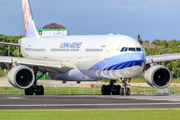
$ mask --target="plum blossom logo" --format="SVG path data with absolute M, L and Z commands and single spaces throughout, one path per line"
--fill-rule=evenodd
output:
M 24 19 L 25 33 L 26 33 L 28 28 L 29 22 L 28 21 L 30 17 L 31 14 L 30 11 L 29 5 L 27 0 L 25 0 L 24 3 L 24 8 L 23 13 Z

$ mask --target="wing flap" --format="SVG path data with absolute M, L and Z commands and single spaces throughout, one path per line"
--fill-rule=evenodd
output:
M 68 60 L 52 60 L 36 59 L 21 58 L 15 57 L 10 57 L 0 56 L 0 62 L 2 63 L 6 63 L 11 64 L 11 63 L 15 64 L 19 64 L 27 66 L 31 68 L 36 67 L 37 67 L 43 71 L 49 72 L 64 73 L 70 70 L 75 68 L 75 66 Z

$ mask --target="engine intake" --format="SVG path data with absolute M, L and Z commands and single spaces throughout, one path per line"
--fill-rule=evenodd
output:
M 172 76 L 171 73 L 168 68 L 165 67 L 160 65 L 155 65 L 157 66 L 153 66 L 148 69 L 145 73 L 145 78 L 147 83 L 151 86 L 155 88 L 156 88 L 160 89 L 165 88 L 169 86 L 172 80 Z
M 11 69 L 8 74 L 8 80 L 11 85 L 17 88 L 22 89 L 26 89 L 30 87 L 31 87 L 35 80 L 35 78 L 33 72 L 30 68 L 26 66 L 20 66 L 22 65 L 18 66 L 17 66 Z

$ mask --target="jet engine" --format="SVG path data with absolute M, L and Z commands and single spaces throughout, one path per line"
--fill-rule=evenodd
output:
M 26 66 L 20 65 L 21 66 L 17 66 L 11 69 L 8 74 L 8 80 L 11 85 L 17 88 L 22 89 L 26 89 L 32 86 L 35 80 L 35 78 L 33 72 L 30 68 Z
M 159 65 L 154 65 L 156 66 L 153 66 L 146 70 L 148 71 L 145 72 L 145 76 L 144 76 L 147 83 L 151 86 L 155 88 L 161 89 L 164 88 L 168 87 L 172 80 L 172 76 L 170 70 L 167 68 L 163 66 Z

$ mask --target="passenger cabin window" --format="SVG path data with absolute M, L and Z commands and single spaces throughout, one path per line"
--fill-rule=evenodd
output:
M 129 48 L 129 51 L 136 51 L 136 49 L 134 48 Z

